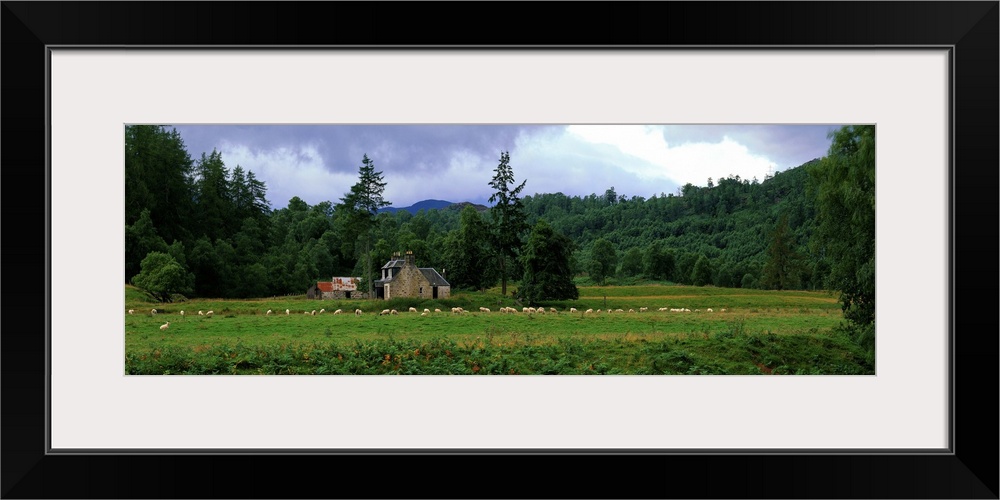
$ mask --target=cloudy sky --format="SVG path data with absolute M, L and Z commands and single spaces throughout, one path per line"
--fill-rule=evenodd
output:
M 711 179 L 733 175 L 762 181 L 769 172 L 789 169 L 825 155 L 829 146 L 828 132 L 839 125 L 328 125 L 170 125 L 178 130 L 193 160 L 218 149 L 228 169 L 240 165 L 266 184 L 268 199 L 274 209 L 284 208 L 294 195 L 311 205 L 324 201 L 338 202 L 356 181 L 363 156 L 367 154 L 387 183 L 384 198 L 399 208 L 427 199 L 487 204 L 492 191 L 489 185 L 502 151 L 508 151 L 516 182 L 527 181 L 522 195 L 561 192 L 568 195 L 602 194 L 612 186 L 619 195 L 649 197 L 663 193 L 673 193 L 686 182 L 703 187 Z

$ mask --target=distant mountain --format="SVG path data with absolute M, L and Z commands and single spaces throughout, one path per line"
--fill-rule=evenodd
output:
M 472 206 L 479 211 L 483 211 L 489 208 L 485 206 L 468 202 L 459 202 L 455 203 L 448 201 L 430 199 L 432 200 L 424 200 L 407 207 L 395 208 L 397 207 L 387 207 L 379 210 L 379 213 L 384 212 L 395 213 L 399 211 L 405 211 L 415 215 L 419 210 L 446 209 L 460 210 L 467 206 Z
M 440 209 L 445 208 L 453 204 L 453 202 L 440 200 L 424 200 L 407 207 L 398 208 L 394 207 L 386 207 L 379 210 L 380 213 L 383 212 L 395 213 L 399 211 L 406 211 L 415 215 L 420 210 Z

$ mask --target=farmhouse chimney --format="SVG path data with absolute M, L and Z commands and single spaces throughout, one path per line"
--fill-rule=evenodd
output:
M 414 263 L 414 256 L 412 250 L 407 250 L 405 256 L 405 263 L 413 265 Z

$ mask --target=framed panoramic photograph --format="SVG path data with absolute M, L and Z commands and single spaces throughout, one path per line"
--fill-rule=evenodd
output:
M 9 328 L 4 340 L 5 455 L 3 497 L 313 497 L 282 481 L 258 486 L 179 479 L 199 469 L 237 471 L 251 458 L 283 472 L 310 462 L 351 475 L 390 465 L 400 486 L 420 484 L 424 465 L 452 466 L 463 496 L 997 498 L 996 430 L 974 422 L 995 421 L 997 404 L 959 381 L 995 380 L 997 337 L 995 319 L 958 315 L 957 310 L 995 309 L 996 287 L 977 286 L 995 253 L 995 210 L 983 211 L 997 184 L 997 2 L 772 5 L 655 3 L 579 7 L 583 17 L 625 16 L 653 34 L 652 16 L 680 29 L 653 38 L 623 34 L 614 46 L 591 35 L 566 33 L 572 44 L 514 43 L 470 32 L 446 43 L 403 22 L 419 9 L 407 4 L 330 4 L 337 24 L 359 16 L 394 33 L 370 36 L 358 28 L 308 36 L 317 4 L 116 4 L 4 2 L 5 89 L 29 90 L 6 107 L 4 164 L 37 167 L 8 169 L 8 186 L 44 185 L 41 228 L 17 222 L 7 228 L 37 235 L 46 279 L 28 308 L 45 298 L 44 327 Z M 475 461 L 505 477 L 546 458 L 594 477 L 586 483 L 475 480 Z M 676 23 L 723 5 L 738 19 L 757 19 L 767 36 L 717 26 L 695 35 Z M 621 465 L 650 471 L 625 488 L 605 473 Z M 418 497 L 427 493 L 385 494 L 350 485 L 332 496 Z M 254 36 L 225 23 L 209 37 L 207 19 L 238 19 Z M 78 462 L 92 472 L 85 485 L 71 479 Z M 17 216 L 42 200 L 26 199 L 8 213 Z M 822 17 L 808 35 L 788 28 Z M 542 29 L 544 16 L 524 21 L 523 29 Z M 160 480 L 163 461 L 175 470 L 167 484 Z

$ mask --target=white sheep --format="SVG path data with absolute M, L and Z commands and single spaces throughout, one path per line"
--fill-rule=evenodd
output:
M 214 311 L 209 310 L 211 311 L 206 312 L 205 316 L 210 317 L 214 314 Z
M 584 314 L 591 314 L 595 311 L 591 308 L 585 311 Z
M 630 308 L 628 311 L 629 313 L 633 313 L 637 312 L 635 310 Z
M 167 330 L 169 326 L 169 321 L 164 324 L 160 326 L 160 330 L 163 331 Z
M 129 315 L 134 314 L 134 309 L 129 309 L 128 312 Z
M 391 315 L 398 315 L 398 311 L 394 309 L 393 308 L 390 312 Z
M 204 315 L 204 312 L 200 310 L 199 309 L 198 315 Z
M 571 314 L 572 313 L 576 313 L 577 311 L 577 309 L 572 307 L 570 309 Z
M 356 309 L 355 311 L 355 315 L 357 316 L 361 316 L 363 314 L 361 309 Z
M 324 308 L 320 310 L 319 313 L 320 314 L 326 313 L 325 312 L 325 308 Z
M 557 310 L 555 308 L 551 308 L 550 306 L 550 312 L 553 313 L 557 313 Z
M 286 315 L 290 315 L 290 309 L 286 309 L 286 312 L 285 310 Z
M 419 315 L 423 317 L 424 317 L 428 315 L 428 313 L 427 312 L 423 312 Z
M 390 314 L 390 309 L 384 309 L 378 314 L 381 315 L 386 315 Z
M 707 308 L 706 311 L 709 312 L 713 312 L 713 309 L 711 308 Z
M 270 310 L 267 310 L 266 315 L 267 316 L 271 315 L 272 314 L 272 310 L 268 309 Z
M 185 313 L 182 309 L 179 314 L 183 317 L 185 314 Z
M 422 311 L 425 313 L 429 313 L 431 312 L 430 309 L 426 308 Z
M 409 307 L 408 309 L 408 313 L 409 312 L 415 313 L 418 312 L 416 308 L 414 307 Z
M 648 307 L 640 307 L 639 312 L 644 312 L 648 311 Z
M 332 314 L 339 315 L 337 314 L 342 314 L 342 309 L 338 309 Z
M 728 310 L 724 308 L 723 308 L 719 310 L 721 311 L 719 312 L 725 312 Z
M 539 314 L 543 314 L 546 312 L 545 308 L 541 307 L 538 307 L 535 312 Z
M 621 308 L 617 309 L 616 308 L 615 312 L 620 312 L 618 313 L 624 312 L 623 309 L 619 309 Z M 610 310 L 609 311 L 610 313 Z
M 436 313 L 438 313 L 442 312 L 439 308 L 435 308 L 434 311 Z
M 312 310 L 310 314 L 310 315 L 314 316 L 318 313 L 317 312 L 316 310 Z
M 157 314 L 157 310 L 154 308 L 155 309 L 151 309 L 151 315 L 155 316 Z

